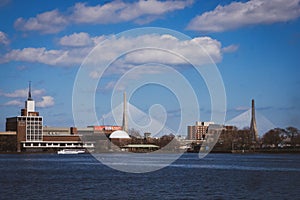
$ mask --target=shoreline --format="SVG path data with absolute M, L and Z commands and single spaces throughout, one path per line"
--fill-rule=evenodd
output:
M 287 149 L 261 149 L 259 150 L 254 150 L 256 151 L 250 150 L 252 151 L 246 150 L 233 150 L 235 151 L 229 150 L 213 150 L 207 154 L 300 154 L 300 149 L 293 149 L 295 150 Z M 41 152 L 35 151 L 37 152 L 31 151 L 33 152 L 0 152 L 0 156 L 2 154 L 10 154 L 14 155 L 25 154 L 57 154 L 57 152 L 49 151 L 39 151 Z M 99 152 L 99 154 L 108 154 L 121 153 L 125 153 L 123 152 Z M 194 153 L 199 153 L 199 151 L 185 151 L 187 152 L 183 152 L 187 154 Z M 179 153 L 181 152 L 163 152 L 166 154 L 174 154 Z M 85 154 L 94 154 L 91 152 L 85 152 L 87 153 L 82 153 Z M 144 153 L 134 152 L 129 152 L 132 153 L 142 154 Z M 144 152 L 147 153 L 152 153 L 150 152 Z M 160 153 L 155 153 L 158 154 Z

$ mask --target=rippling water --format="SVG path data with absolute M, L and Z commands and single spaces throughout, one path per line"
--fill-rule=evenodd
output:
M 39 154 L 1 154 L 0 159 L 0 199 L 293 199 L 300 198 L 300 155 L 278 154 L 274 155 L 258 154 L 241 155 L 235 154 L 211 154 L 200 160 L 197 154 L 185 154 L 178 160 L 167 167 L 154 172 L 136 174 L 117 171 L 102 164 L 89 154 L 73 155 Z M 108 154 L 105 156 L 114 156 L 116 160 L 115 165 L 122 165 L 117 155 Z M 143 165 L 147 166 L 147 162 L 137 162 L 128 167 Z M 160 157 L 168 155 L 153 155 L 153 159 L 159 161 Z M 152 166 L 155 162 L 151 162 Z

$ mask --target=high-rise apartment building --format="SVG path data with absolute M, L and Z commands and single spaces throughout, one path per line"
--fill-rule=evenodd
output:
M 187 139 L 192 140 L 200 140 L 204 139 L 206 134 L 208 130 L 208 128 L 210 124 L 215 124 L 212 122 L 201 122 L 197 121 L 195 125 L 191 126 L 189 126 L 187 127 L 188 137 Z

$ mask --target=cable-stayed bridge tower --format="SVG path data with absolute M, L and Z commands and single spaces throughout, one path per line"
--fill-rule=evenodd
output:
M 250 133 L 252 140 L 252 141 L 257 142 L 258 140 L 258 134 L 256 122 L 255 115 L 255 104 L 254 99 L 252 99 L 251 118 L 250 129 Z
M 123 118 L 122 127 L 123 131 L 128 132 L 128 128 L 127 115 L 127 105 L 126 96 L 126 92 L 124 92 L 123 97 Z

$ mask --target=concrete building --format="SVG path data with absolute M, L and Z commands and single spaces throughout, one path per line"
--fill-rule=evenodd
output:
M 214 124 L 214 122 L 202 122 L 198 121 L 192 126 L 188 126 L 187 129 L 188 134 L 187 139 L 190 140 L 202 140 L 204 139 L 206 134 L 208 130 L 208 128 L 210 124 Z

